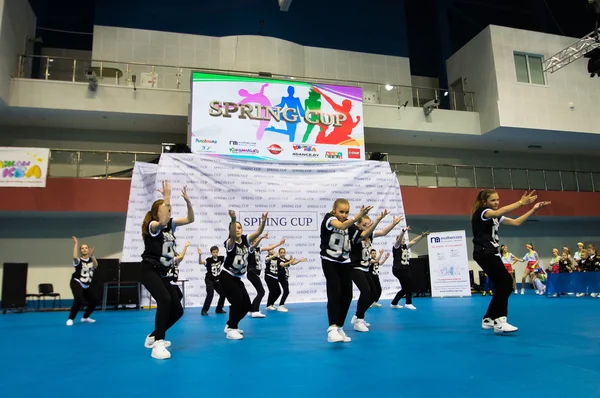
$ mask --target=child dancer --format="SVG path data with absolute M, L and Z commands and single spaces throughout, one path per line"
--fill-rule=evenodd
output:
M 499 195 L 495 190 L 487 189 L 479 192 L 473 205 L 471 220 L 474 247 L 473 258 L 490 278 L 494 284 L 496 291 L 490 302 L 487 312 L 483 318 L 482 323 L 482 329 L 493 329 L 497 333 L 505 333 L 516 332 L 518 328 L 507 323 L 508 305 L 508 299 L 512 291 L 512 280 L 506 271 L 498 251 L 499 245 L 499 239 L 498 232 L 500 223 L 511 226 L 519 226 L 538 210 L 550 204 L 550 202 L 539 202 L 525 214 L 515 219 L 503 216 L 521 207 L 534 203 L 537 198 L 534 191 L 530 193 L 526 192 L 518 202 L 500 208 Z
M 183 314 L 179 289 L 170 283 L 177 272 L 177 267 L 175 261 L 175 238 L 174 233 L 177 227 L 183 226 L 194 222 L 194 214 L 192 204 L 184 186 L 182 196 L 187 206 L 187 217 L 174 219 L 171 216 L 171 188 L 168 182 L 164 181 L 160 190 L 164 198 L 156 200 L 143 220 L 142 231 L 145 249 L 142 255 L 142 263 L 141 282 L 156 301 L 157 307 L 154 331 L 148 335 L 145 341 L 145 347 L 152 348 L 151 356 L 156 359 L 167 359 L 172 356 L 166 348 L 170 346 L 170 342 L 165 341 L 166 331 L 177 322 Z
M 515 274 L 513 268 L 514 265 L 521 260 L 508 251 L 508 247 L 505 245 L 501 245 L 501 257 L 504 265 L 507 271 L 511 277 L 513 281 L 513 289 L 515 294 L 519 294 L 516 286 L 516 281 Z
M 181 253 L 179 255 L 174 249 L 175 259 L 174 257 L 175 266 L 172 279 L 172 282 L 176 282 L 178 280 L 179 274 L 179 265 L 184 258 L 187 252 L 188 247 L 190 246 L 190 242 L 189 241 L 184 244 L 184 247 Z M 181 301 L 183 298 L 183 294 L 179 286 L 175 285 L 177 289 L 178 293 L 179 300 Z
M 73 322 L 83 303 L 84 298 L 87 302 L 87 308 L 81 320 L 82 323 L 93 323 L 96 321 L 90 318 L 97 304 L 97 299 L 93 291 L 90 287 L 93 277 L 94 272 L 98 265 L 98 263 L 94 255 L 95 250 L 94 247 L 90 247 L 86 244 L 79 245 L 77 238 L 73 235 L 73 265 L 75 269 L 70 282 L 70 287 L 72 291 L 74 299 L 66 325 L 72 326 Z
M 219 295 L 219 299 L 217 304 L 215 314 L 227 314 L 224 310 L 225 296 L 223 293 L 219 280 L 224 262 L 224 256 L 219 256 L 219 248 L 213 245 L 210 249 L 211 256 L 205 260 L 202 260 L 202 252 L 200 248 L 198 248 L 199 264 L 206 266 L 205 282 L 206 292 L 206 296 L 201 313 L 202 316 L 207 316 L 214 296 L 215 290 Z
M 277 311 L 282 312 L 288 312 L 288 309 L 284 306 L 286 300 L 289 295 L 289 265 L 296 265 L 301 262 L 305 262 L 307 258 L 296 259 L 292 256 L 289 260 L 285 257 L 286 253 L 286 249 L 280 248 L 279 250 L 280 266 L 278 270 L 278 281 L 281 286 L 283 292 Z
M 368 275 L 370 263 L 370 259 L 371 245 L 374 237 L 385 236 L 404 218 L 400 217 L 395 217 L 392 223 L 383 230 L 374 232 L 375 228 L 383 218 L 389 214 L 387 208 L 379 215 L 373 223 L 368 216 L 362 217 L 353 229 L 350 237 L 351 243 L 351 251 L 350 255 L 352 271 L 352 279 L 360 291 L 360 295 L 357 304 L 357 310 L 351 321 L 356 331 L 363 332 L 369 332 L 368 325 L 364 320 L 365 314 L 368 309 L 374 301 L 376 287 L 375 286 L 372 278 Z
M 326 214 L 321 224 L 321 230 L 320 234 L 321 242 L 320 246 L 321 252 L 322 267 L 326 281 L 327 296 L 328 300 L 327 307 L 329 326 L 327 330 L 329 342 L 349 342 L 352 340 L 343 332 L 343 327 L 352 299 L 352 285 L 351 270 L 349 266 L 350 243 L 347 229 L 357 222 L 370 211 L 372 207 L 362 207 L 357 215 L 352 218 L 348 218 L 350 207 L 348 200 L 341 198 L 334 202 L 332 211 Z
M 265 294 L 265 290 L 260 279 L 260 275 L 262 266 L 261 251 L 265 251 L 269 252 L 279 246 L 285 243 L 285 239 L 281 239 L 279 243 L 268 246 L 263 248 L 259 247 L 261 241 L 268 238 L 268 233 L 258 237 L 249 250 L 248 265 L 248 270 L 247 277 L 257 291 L 257 295 L 252 302 L 252 308 L 250 314 L 252 318 L 263 318 L 266 316 L 260 312 L 260 304 Z
M 535 271 L 539 263 L 539 257 L 532 243 L 529 243 L 524 246 L 527 248 L 528 252 L 523 258 L 523 261 L 527 261 L 527 265 L 522 278 L 521 290 L 521 294 L 525 294 L 525 288 L 527 276 L 529 276 L 532 284 L 535 288 L 535 278 L 536 276 Z
M 239 323 L 252 308 L 252 306 L 249 296 L 244 284 L 241 279 L 247 270 L 248 262 L 249 248 L 264 230 L 268 214 L 263 212 L 258 230 L 249 235 L 244 235 L 242 225 L 237 220 L 235 210 L 229 210 L 230 219 L 229 232 L 229 238 L 224 242 L 227 252 L 220 279 L 222 289 L 227 299 L 230 303 L 229 319 L 224 330 L 227 339 L 238 340 L 243 339 L 243 331 L 237 328 Z
M 549 271 L 554 274 L 559 273 L 559 269 L 560 265 L 559 264 L 561 257 L 559 256 L 559 252 L 558 248 L 554 248 L 552 252 L 553 255 L 551 260 L 550 261 L 550 267 Z
M 384 252 L 384 249 L 381 249 L 378 257 L 376 249 L 371 249 L 371 257 L 370 261 L 369 274 L 373 281 L 373 285 L 375 286 L 375 293 L 373 297 L 374 301 L 371 306 L 374 307 L 379 307 L 383 306 L 377 301 L 380 299 L 382 292 L 382 288 L 381 283 L 379 277 L 379 267 L 384 264 L 391 254 L 385 252 L 385 256 L 383 256 Z
M 287 260 L 284 263 L 282 259 L 274 250 L 269 250 L 269 255 L 266 259 L 265 276 L 265 280 L 269 292 L 267 300 L 267 305 L 266 309 L 269 311 L 273 311 L 277 310 L 275 303 L 281 294 L 282 293 L 279 281 L 279 274 L 281 269 L 290 265 L 293 259 Z
M 406 302 L 404 308 L 411 310 L 416 310 L 416 307 L 412 304 L 413 282 L 409 273 L 410 248 L 424 237 L 430 234 L 427 232 L 423 232 L 415 238 L 407 243 L 405 235 L 411 228 L 407 226 L 401 233 L 397 238 L 392 250 L 393 258 L 393 262 L 392 273 L 399 281 L 401 285 L 401 289 L 395 296 L 390 305 L 393 308 L 403 308 L 398 302 L 406 295 Z

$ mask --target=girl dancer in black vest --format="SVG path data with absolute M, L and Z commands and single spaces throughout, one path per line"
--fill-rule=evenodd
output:
M 171 345 L 165 338 L 166 331 L 178 321 L 184 313 L 180 300 L 181 294 L 178 287 L 170 283 L 177 278 L 178 270 L 176 262 L 175 241 L 174 233 L 177 227 L 183 226 L 194 222 L 194 214 L 192 204 L 184 186 L 182 196 L 187 206 L 187 217 L 174 219 L 171 216 L 171 188 L 168 182 L 164 181 L 160 190 L 164 198 L 156 200 L 143 220 L 142 231 L 145 249 L 142 255 L 142 265 L 141 282 L 154 298 L 157 304 L 154 331 L 148 335 L 145 341 L 145 348 L 152 348 L 151 356 L 156 359 L 169 359 L 171 355 L 167 348 Z
M 371 257 L 370 261 L 369 274 L 373 281 L 373 285 L 375 286 L 375 292 L 373 296 L 374 301 L 371 305 L 371 307 L 379 307 L 383 306 L 377 301 L 380 299 L 382 292 L 382 288 L 379 276 L 379 268 L 386 262 L 390 255 L 389 253 L 386 253 L 384 249 L 381 249 L 378 257 L 376 249 L 371 249 Z
M 70 282 L 70 287 L 72 291 L 74 299 L 72 307 L 66 325 L 72 326 L 73 322 L 83 303 L 83 300 L 87 301 L 87 308 L 81 320 L 82 323 L 93 323 L 96 321 L 89 317 L 93 312 L 97 304 L 97 299 L 93 291 L 90 287 L 93 277 L 94 272 L 99 264 L 94 256 L 94 248 L 90 247 L 86 244 L 79 245 L 77 238 L 73 235 L 73 264 L 75 269 Z
M 406 243 L 405 235 L 411 228 L 407 226 L 401 233 L 397 238 L 392 250 L 393 256 L 393 260 L 392 273 L 399 281 L 401 285 L 401 289 L 394 298 L 391 303 L 391 308 L 404 308 L 397 303 L 406 295 L 406 303 L 405 308 L 412 310 L 416 310 L 416 307 L 412 303 L 412 297 L 414 286 L 409 271 L 410 248 L 424 237 L 430 233 L 425 231 L 414 239 Z
M 243 338 L 243 331 L 238 328 L 238 324 L 252 308 L 248 293 L 241 279 L 247 271 L 248 262 L 249 248 L 260 235 L 263 231 L 265 227 L 268 214 L 263 212 L 258 230 L 249 235 L 244 235 L 241 223 L 237 222 L 236 214 L 234 210 L 229 210 L 229 214 L 231 219 L 229 226 L 229 237 L 225 242 L 225 246 L 227 251 L 222 273 L 220 279 L 222 289 L 227 299 L 230 303 L 229 319 L 224 330 L 228 339 L 239 340 Z
M 511 226 L 519 226 L 538 210 L 550 204 L 550 202 L 539 202 L 525 214 L 515 219 L 505 217 L 505 215 L 527 205 L 533 204 L 537 198 L 534 190 L 530 193 L 525 193 L 519 201 L 503 207 L 499 206 L 499 195 L 495 190 L 487 189 L 479 192 L 473 205 L 471 220 L 473 235 L 473 258 L 493 282 L 496 290 L 482 322 L 482 329 L 492 329 L 497 333 L 508 333 L 515 332 L 519 329 L 507 322 L 508 302 L 509 297 L 512 292 L 512 278 L 506 271 L 499 253 L 499 237 L 498 232 L 500 224 Z
M 260 304 L 265 294 L 265 290 L 260 279 L 262 265 L 261 254 L 262 251 L 270 252 L 272 250 L 285 243 L 285 239 L 281 239 L 279 243 L 264 247 L 259 247 L 261 241 L 268 238 L 268 232 L 258 238 L 251 246 L 249 252 L 247 277 L 257 291 L 257 295 L 252 302 L 252 308 L 249 314 L 252 318 L 264 318 L 266 315 L 260 312 Z

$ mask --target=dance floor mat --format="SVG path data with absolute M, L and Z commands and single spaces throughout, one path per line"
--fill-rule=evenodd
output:
M 96 324 L 83 324 L 77 319 L 73 327 L 65 327 L 68 312 L 11 314 L 0 316 L 0 334 L 3 343 L 0 352 L 0 395 L 4 397 L 198 397 L 404 397 L 600 397 L 600 299 L 568 297 L 553 299 L 528 294 L 512 296 L 509 320 L 521 329 L 513 335 L 495 335 L 493 331 L 481 330 L 481 318 L 490 297 L 451 299 L 414 299 L 417 311 L 389 308 L 389 301 L 383 302 L 383 307 L 369 309 L 366 319 L 372 325 L 369 333 L 355 332 L 349 322 L 356 305 L 354 301 L 345 329 L 353 342 L 332 344 L 326 341 L 327 317 L 324 303 L 290 304 L 288 313 L 269 312 L 264 319 L 245 318 L 240 324 L 246 339 L 239 341 L 226 340 L 223 330 L 228 315 L 215 315 L 213 306 L 209 317 L 201 317 L 199 308 L 188 309 L 183 318 L 166 334 L 172 343 L 170 361 L 153 360 L 143 345 L 145 337 L 152 329 L 155 310 L 95 312 Z

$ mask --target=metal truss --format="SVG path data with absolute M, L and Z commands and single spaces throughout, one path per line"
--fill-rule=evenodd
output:
M 593 31 L 581 39 L 554 55 L 544 60 L 543 65 L 544 72 L 553 73 L 557 71 L 579 59 L 589 52 L 597 48 L 600 48 L 600 43 L 598 39 L 600 32 Z

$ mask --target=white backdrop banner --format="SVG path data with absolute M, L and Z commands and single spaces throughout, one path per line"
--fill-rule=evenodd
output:
M 224 242 L 227 238 L 229 220 L 228 209 L 235 210 L 246 234 L 254 232 L 260 224 L 261 213 L 270 212 L 265 232 L 269 232 L 269 239 L 263 241 L 261 246 L 268 246 L 285 237 L 287 254 L 297 258 L 306 257 L 307 261 L 290 268 L 290 294 L 288 302 L 313 302 L 326 300 L 325 280 L 322 272 L 320 258 L 320 225 L 325 213 L 331 210 L 334 200 L 341 197 L 349 199 L 352 215 L 363 205 L 373 205 L 372 218 L 386 208 L 392 213 L 382 221 L 379 229 L 390 224 L 393 216 L 405 215 L 397 177 L 387 162 L 366 161 L 331 164 L 265 163 L 214 157 L 195 154 L 163 154 L 156 173 L 154 186 L 150 188 L 151 172 L 138 166 L 133 172 L 141 175 L 132 179 L 123 261 L 141 261 L 143 246 L 140 227 L 145 214 L 150 208 L 152 201 L 160 197 L 156 190 L 164 179 L 172 184 L 172 217 L 185 216 L 186 207 L 180 193 L 184 184 L 193 203 L 196 219 L 194 223 L 177 229 L 176 234 L 178 247 L 190 240 L 191 246 L 185 259 L 180 265 L 180 279 L 190 280 L 186 285 L 186 306 L 202 306 L 206 294 L 204 281 L 205 267 L 198 264 L 197 247 L 201 248 L 206 258 L 212 245 L 219 246 L 221 256 L 225 253 Z M 399 283 L 390 273 L 392 258 L 379 270 L 383 289 L 382 298 L 390 298 L 398 289 Z M 397 233 L 406 225 L 404 221 L 387 236 L 375 239 L 373 248 L 390 251 Z M 252 285 L 244 278 L 251 297 L 256 294 Z
M 50 150 L 45 148 L 0 147 L 0 187 L 46 187 L 47 174 L 50 155 Z
M 467 249 L 466 234 L 464 230 L 460 231 L 455 231 L 431 233 L 428 237 L 428 248 L 430 268 L 431 288 L 431 297 L 459 297 L 471 295 Z

